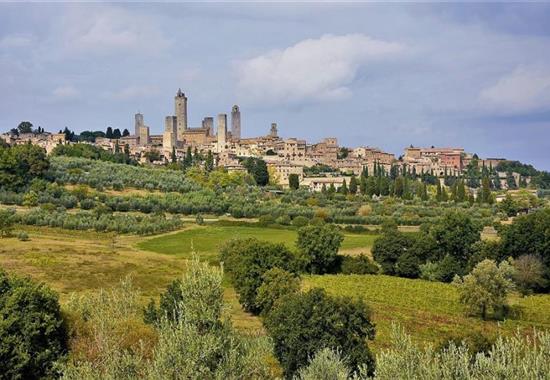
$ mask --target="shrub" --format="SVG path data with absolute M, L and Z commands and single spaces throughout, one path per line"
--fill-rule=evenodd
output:
M 29 241 L 29 237 L 27 233 L 23 231 L 21 233 L 20 231 L 17 235 L 18 240 L 23 241 Z
M 289 216 L 287 215 L 282 215 L 276 219 L 276 223 L 282 225 L 289 225 L 291 224 L 291 220 Z
M 420 262 L 418 258 L 414 254 L 410 252 L 406 252 L 401 255 L 397 261 L 395 266 L 396 274 L 402 277 L 411 278 L 418 278 L 420 274 L 420 270 L 419 266 Z
M 196 224 L 198 225 L 202 225 L 204 224 L 204 220 L 203 216 L 199 213 L 198 212 L 195 218 Z
M 260 225 L 267 226 L 275 223 L 275 218 L 271 215 L 261 215 L 259 219 L 259 223 Z
M 354 301 L 349 298 L 336 298 L 328 296 L 324 290 L 315 288 L 305 293 L 299 293 L 285 297 L 280 302 L 265 318 L 265 326 L 274 343 L 274 352 L 285 372 L 286 378 L 291 378 L 302 367 L 306 366 L 309 360 L 317 351 L 327 348 L 341 350 L 342 354 L 348 359 L 350 367 L 355 369 L 362 364 L 366 364 L 372 371 L 374 362 L 367 343 L 367 339 L 373 339 L 375 334 L 375 328 L 370 318 L 370 311 L 362 300 Z
M 342 358 L 338 351 L 335 351 L 328 348 L 324 348 L 316 353 L 314 357 L 309 362 L 308 366 L 300 369 L 296 380 L 346 380 L 351 379 L 351 372 L 348 368 L 344 358 Z
M 272 268 L 264 273 L 262 277 L 262 283 L 257 291 L 256 304 L 257 308 L 261 310 L 263 315 L 267 315 L 276 303 L 284 296 L 296 293 L 300 290 L 300 279 L 294 274 L 278 268 Z
M 459 290 L 460 302 L 466 306 L 468 314 L 486 319 L 491 312 L 496 316 L 500 316 L 505 311 L 507 294 L 513 287 L 513 283 L 511 279 L 513 275 L 513 268 L 505 260 L 497 266 L 495 262 L 490 260 L 484 260 L 475 267 L 470 274 L 462 278 L 456 277 L 453 283 Z
M 379 269 L 377 265 L 367 256 L 363 254 L 356 256 L 350 256 L 344 255 L 340 256 L 340 272 L 343 274 L 374 274 L 378 273 Z
M 41 283 L 36 283 L 29 279 L 10 276 L 0 270 L 0 370 L 3 378 L 10 379 L 30 379 L 47 378 L 55 376 L 54 363 L 67 353 L 67 331 L 61 313 L 57 294 Z
M 0 238 L 12 236 L 11 235 L 15 222 L 15 210 L 11 209 L 0 209 Z
M 297 263 L 293 253 L 289 251 L 284 244 L 277 244 L 261 241 L 251 238 L 249 239 L 237 239 L 229 241 L 221 250 L 220 255 L 220 259 L 223 263 L 239 296 L 239 300 L 244 309 L 250 312 L 257 313 L 262 312 L 256 302 L 258 289 L 263 282 L 262 277 L 269 270 L 276 267 L 282 269 L 292 272 L 296 272 Z
M 306 226 L 299 229 L 296 245 L 300 252 L 300 254 L 306 264 L 306 269 L 312 273 L 320 274 L 330 272 L 336 269 L 338 251 L 343 240 L 343 235 L 339 228 L 334 225 L 327 224 L 316 226 Z
M 298 228 L 300 228 L 306 226 L 309 222 L 309 221 L 306 217 L 300 216 L 296 216 L 292 221 L 292 225 Z

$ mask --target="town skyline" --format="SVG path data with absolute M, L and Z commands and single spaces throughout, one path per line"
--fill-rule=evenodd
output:
M 1 81 L 0 129 L 9 130 L 25 119 L 54 132 L 66 126 L 76 131 L 132 128 L 132 115 L 139 111 L 146 115 L 153 133 L 162 133 L 164 116 L 173 108 L 164 96 L 180 86 L 192 99 L 188 125 L 200 128 L 203 116 L 230 112 L 233 104 L 240 105 L 244 137 L 264 135 L 272 122 L 277 122 L 282 136 L 304 138 L 309 142 L 321 141 L 325 137 L 337 137 L 341 146 L 371 145 L 398 154 L 407 146 L 461 146 L 484 157 L 504 157 L 529 163 L 540 169 L 550 170 L 550 95 L 547 84 L 550 79 L 550 28 L 544 23 L 550 13 L 548 4 L 530 4 L 519 7 L 512 4 L 454 6 L 450 4 L 395 7 L 381 4 L 316 5 L 300 4 L 230 5 L 166 4 L 153 7 L 145 4 L 93 4 L 64 6 L 52 4 L 0 5 L 0 67 L 5 74 Z M 25 16 L 28 21 L 24 27 L 13 22 L 15 13 Z

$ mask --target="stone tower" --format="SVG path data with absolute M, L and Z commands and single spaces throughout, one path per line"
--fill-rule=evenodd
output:
M 184 141 L 183 133 L 187 130 L 187 98 L 183 92 L 179 89 L 175 97 L 175 113 L 177 121 L 177 140 Z
M 202 128 L 208 130 L 209 137 L 210 136 L 214 136 L 214 118 L 212 117 L 204 117 L 202 123 Z
M 239 108 L 236 104 L 232 107 L 231 118 L 231 134 L 233 139 L 240 140 L 241 138 L 241 116 Z
M 225 114 L 218 114 L 217 125 L 217 138 L 218 152 L 225 150 L 226 141 L 227 129 L 227 115 Z
M 272 123 L 271 125 L 270 132 L 269 136 L 272 137 L 278 137 L 278 134 L 277 123 Z
M 143 127 L 144 125 L 144 119 L 143 114 L 139 113 L 136 113 L 135 116 L 135 130 L 134 135 L 137 137 L 139 137 L 140 133 L 140 127 Z
M 166 116 L 165 121 L 165 129 L 163 135 L 163 147 L 165 151 L 170 150 L 177 145 L 177 120 L 175 116 Z

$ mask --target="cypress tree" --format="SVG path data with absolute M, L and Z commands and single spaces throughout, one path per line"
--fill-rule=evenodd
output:
M 367 180 L 365 175 L 361 175 L 360 180 L 360 191 L 362 195 L 365 195 L 367 192 Z
M 357 180 L 355 176 L 356 175 L 352 175 L 351 179 L 350 180 L 349 190 L 350 194 L 356 195 L 358 189 Z
M 345 195 L 347 195 L 348 194 L 348 190 L 345 178 L 344 180 L 341 187 L 340 186 L 339 192 Z

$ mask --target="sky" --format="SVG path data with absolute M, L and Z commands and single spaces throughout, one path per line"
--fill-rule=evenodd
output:
M 240 105 L 243 137 L 266 135 L 272 122 L 278 122 L 280 136 L 303 138 L 313 143 L 325 137 L 337 137 L 341 146 L 373 146 L 400 155 L 406 146 L 459 146 L 482 157 L 503 157 L 529 163 L 540 169 L 550 169 L 550 4 L 538 3 L 435 4 L 425 3 L 272 3 L 81 3 L 0 3 L 0 131 L 8 131 L 25 119 L 52 132 L 67 126 L 74 130 L 104 130 L 108 127 L 133 130 L 134 113 L 141 112 L 154 135 L 162 133 L 165 116 L 174 114 L 174 97 L 179 87 L 188 97 L 189 125 L 198 128 L 203 117 L 231 112 L 232 104 Z

